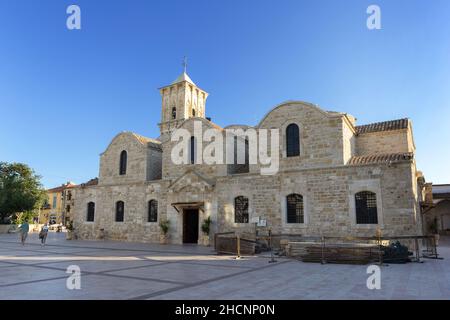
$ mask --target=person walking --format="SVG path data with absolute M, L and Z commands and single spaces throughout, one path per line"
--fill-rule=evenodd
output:
M 27 238 L 29 230 L 29 225 L 27 221 L 26 221 L 22 223 L 19 228 L 20 230 L 21 238 L 21 242 L 24 247 L 25 243 L 25 242 Z
M 45 223 L 41 229 L 40 234 L 39 232 L 39 237 L 41 241 L 41 246 L 45 246 L 48 233 L 49 229 L 48 223 Z

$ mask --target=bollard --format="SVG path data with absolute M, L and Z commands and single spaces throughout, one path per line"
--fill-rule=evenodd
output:
M 269 246 L 271 253 L 271 260 L 270 258 L 269 263 L 274 263 L 278 261 L 276 260 L 275 260 L 273 251 L 272 242 L 272 236 L 270 228 L 269 230 Z
M 421 262 L 420 259 L 420 257 L 419 242 L 417 238 L 415 238 L 415 248 L 416 260 L 417 262 Z
M 377 240 L 378 244 L 378 249 L 379 261 L 379 265 L 382 266 L 383 264 L 383 258 L 382 245 L 382 241 L 381 237 L 382 237 L 381 229 L 377 228 L 376 233 Z
M 238 236 L 236 237 L 237 247 L 237 255 L 236 259 L 241 259 L 240 250 L 240 236 Z
M 325 264 L 326 263 L 325 258 L 325 251 L 324 253 L 325 247 L 325 238 L 323 235 L 321 239 L 322 244 L 321 249 L 321 264 Z

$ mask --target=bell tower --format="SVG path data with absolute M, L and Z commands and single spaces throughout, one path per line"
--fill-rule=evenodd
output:
M 198 87 L 191 79 L 186 72 L 186 60 L 183 61 L 184 71 L 180 76 L 170 84 L 159 89 L 162 99 L 162 110 L 160 128 L 161 135 L 169 133 L 176 128 L 177 128 L 180 123 L 187 119 L 195 117 L 200 117 L 205 118 L 205 106 L 208 93 Z

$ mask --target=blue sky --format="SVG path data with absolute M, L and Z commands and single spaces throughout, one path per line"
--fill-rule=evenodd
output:
M 183 56 L 188 56 L 188 72 L 194 82 L 210 93 L 207 103 L 207 116 L 220 125 L 239 123 L 256 124 L 275 104 L 292 99 L 315 103 L 327 110 L 347 112 L 355 116 L 360 124 L 406 117 L 413 121 L 418 167 L 430 182 L 450 184 L 450 0 L 390 0 L 302 1 L 234 0 L 168 1 L 0 0 L 0 161 L 26 162 L 42 176 L 45 187 L 53 187 L 70 180 L 80 183 L 98 175 L 99 155 L 118 132 L 131 131 L 150 137 L 157 137 L 161 98 L 157 88 L 170 83 L 182 72 L 181 61 Z M 66 8 L 71 4 L 80 5 L 82 15 L 82 29 L 70 31 L 66 27 Z M 372 3 L 381 7 L 382 30 L 368 30 L 366 26 L 367 8 Z

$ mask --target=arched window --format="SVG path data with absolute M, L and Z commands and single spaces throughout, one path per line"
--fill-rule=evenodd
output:
M 119 201 L 117 202 L 116 203 L 116 208 L 115 221 L 118 222 L 123 222 L 124 220 L 124 203 L 123 201 Z
M 194 136 L 191 136 L 190 141 L 190 162 L 191 164 L 195 164 L 196 162 L 196 140 Z
M 299 128 L 297 124 L 292 123 L 287 126 L 286 131 L 286 156 L 288 157 L 299 156 L 300 154 L 300 149 L 299 132 Z
M 126 174 L 127 166 L 127 152 L 124 150 L 123 150 L 120 155 L 120 164 L 119 173 L 120 175 L 124 175 Z
M 248 223 L 249 221 L 249 201 L 247 197 L 241 196 L 239 196 L 234 199 L 235 219 L 235 223 Z
M 176 118 L 176 107 L 173 107 L 172 110 L 172 119 L 175 120 Z
M 192 109 L 192 116 L 195 117 L 196 115 L 195 109 Z
M 304 211 L 303 196 L 298 194 L 291 194 L 286 197 L 287 206 L 286 204 L 287 212 L 287 223 L 304 223 Z
M 87 205 L 87 214 L 86 221 L 89 222 L 93 222 L 95 217 L 95 203 L 93 202 L 89 202 Z
M 356 224 L 376 224 L 378 223 L 376 194 L 372 192 L 368 191 L 363 191 L 355 194 L 356 219 Z
M 228 164 L 227 169 L 228 174 L 232 174 L 249 173 L 249 142 L 248 138 L 239 138 L 239 141 L 237 136 L 234 136 L 233 145 L 234 145 L 233 156 L 234 154 L 233 164 Z
M 158 201 L 154 200 L 150 200 L 148 203 L 148 217 L 147 221 L 150 222 L 157 222 L 158 208 Z

